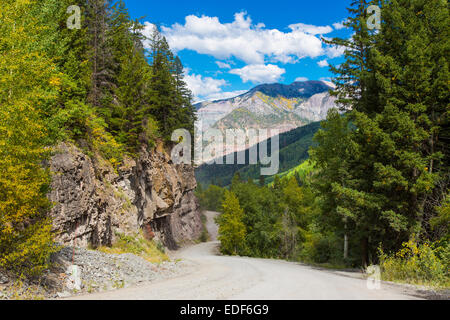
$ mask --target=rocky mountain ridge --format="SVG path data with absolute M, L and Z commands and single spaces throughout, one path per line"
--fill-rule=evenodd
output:
M 199 119 L 202 123 L 203 130 L 214 128 L 222 130 L 231 129 L 248 129 L 253 128 L 278 129 L 282 132 L 286 132 L 313 122 L 324 120 L 329 109 L 336 107 L 335 98 L 330 96 L 328 91 L 334 87 L 332 83 L 321 81 L 307 81 L 303 82 L 295 82 L 289 85 L 277 84 L 265 84 L 257 86 L 248 92 L 234 98 L 216 101 L 203 102 L 196 105 Z
M 259 85 L 248 92 L 234 98 L 216 101 L 204 102 L 197 104 L 198 126 L 204 132 L 211 128 L 220 130 L 224 138 L 228 129 L 238 129 L 242 130 L 255 129 L 267 129 L 269 138 L 274 136 L 278 133 L 282 134 L 315 122 L 325 120 L 329 109 L 337 108 L 336 98 L 331 96 L 329 91 L 334 88 L 334 84 L 324 81 L 306 81 L 304 82 L 295 82 L 289 85 L 275 83 Z M 251 147 L 249 143 L 238 145 L 229 145 L 224 141 L 214 142 L 203 140 L 203 144 L 215 149 L 223 147 L 224 155 L 242 151 Z M 202 164 L 212 160 L 216 156 L 204 155 Z

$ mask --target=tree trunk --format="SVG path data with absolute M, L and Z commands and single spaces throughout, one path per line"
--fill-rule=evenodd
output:
M 361 246 L 362 252 L 361 257 L 362 255 L 362 265 L 363 267 L 367 267 L 369 262 L 368 251 L 368 239 L 365 235 L 361 241 Z
M 349 235 L 345 234 L 344 239 L 344 260 L 347 260 L 348 258 L 348 236 Z
M 348 258 L 348 242 L 347 225 L 347 217 L 345 217 L 344 220 L 345 224 L 344 228 L 345 232 L 344 239 L 344 260 L 347 260 Z

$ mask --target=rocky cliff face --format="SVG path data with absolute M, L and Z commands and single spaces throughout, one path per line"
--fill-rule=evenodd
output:
M 49 163 L 53 176 L 49 198 L 54 204 L 51 215 L 58 242 L 84 247 L 91 245 L 96 246 L 113 244 L 116 233 L 127 234 L 134 234 L 142 230 L 147 237 L 159 240 L 170 249 L 174 249 L 181 243 L 196 240 L 201 236 L 202 226 L 197 200 L 194 195 L 196 184 L 193 167 L 184 165 L 174 165 L 166 151 L 161 146 L 151 151 L 142 149 L 137 160 L 126 159 L 121 167 L 117 170 L 99 157 L 88 157 L 79 148 L 69 144 L 61 144 Z
M 338 107 L 336 103 L 337 98 L 330 96 L 329 92 L 325 92 L 314 95 L 304 102 L 301 103 L 294 111 L 300 118 L 309 120 L 315 122 L 324 120 L 327 116 L 329 110 Z

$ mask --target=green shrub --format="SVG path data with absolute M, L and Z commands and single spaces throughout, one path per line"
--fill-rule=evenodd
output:
M 201 208 L 205 210 L 218 211 L 222 211 L 221 205 L 224 198 L 225 189 L 214 185 L 210 185 L 209 188 L 203 191 L 200 186 L 198 189 L 196 194 L 200 202 Z
M 149 116 L 144 127 L 144 132 L 146 140 L 149 146 L 153 147 L 156 146 L 156 141 L 160 139 L 161 139 L 160 128 L 159 124 L 158 123 L 153 117 Z
M 89 127 L 89 138 L 88 140 L 93 152 L 97 152 L 110 163 L 113 167 L 117 167 L 122 161 L 125 153 L 125 149 L 124 145 L 118 142 L 110 133 L 106 131 L 106 125 L 103 119 L 93 116 L 87 120 Z
M 199 240 L 204 243 L 204 242 L 208 242 L 209 239 L 207 231 L 204 228 L 204 231 L 203 229 Z
M 412 240 L 403 244 L 403 248 L 397 253 L 390 255 L 385 254 L 380 248 L 380 264 L 383 280 L 404 282 L 435 287 L 449 287 L 450 282 L 449 275 L 449 265 L 450 247 L 448 243 L 444 244 L 440 243 L 428 244 L 430 243 L 419 244 Z
M 436 208 L 437 212 L 437 216 L 431 219 L 430 223 L 433 230 L 435 232 L 443 238 L 450 240 L 450 233 L 449 229 L 450 225 L 450 195 L 447 195 L 441 205 Z
M 201 235 L 199 239 L 199 241 L 205 243 L 203 242 L 208 242 L 210 238 L 207 229 L 206 225 L 207 221 L 207 217 L 202 212 L 201 216 L 202 226 L 202 231 Z
M 305 240 L 302 244 L 300 249 L 299 258 L 302 262 L 322 264 L 329 263 L 329 264 L 342 266 L 343 262 L 341 258 L 342 252 L 338 246 L 340 243 L 333 234 L 324 234 L 316 232 L 304 232 L 303 236 Z

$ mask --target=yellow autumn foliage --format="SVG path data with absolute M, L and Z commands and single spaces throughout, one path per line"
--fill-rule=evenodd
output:
M 46 137 L 46 128 L 41 115 L 41 108 L 52 103 L 56 95 L 48 86 L 54 70 L 51 60 L 44 57 L 35 42 L 41 38 L 42 29 L 33 23 L 32 10 L 38 1 L 3 1 L 0 11 L 0 80 L 0 160 L 0 268 L 6 268 L 21 273 L 34 275 L 46 268 L 53 246 L 51 231 L 51 224 L 46 215 L 49 204 L 46 195 L 49 178 L 49 171 L 42 168 L 42 164 L 47 155 L 47 150 L 43 144 Z
M 404 282 L 435 287 L 441 287 L 448 288 L 450 285 L 450 272 L 449 268 L 450 246 L 448 243 L 427 243 L 419 244 L 413 239 L 408 242 L 404 243 L 402 249 L 395 253 L 390 255 L 386 254 L 380 248 L 380 265 L 382 272 L 382 276 L 383 280 Z

